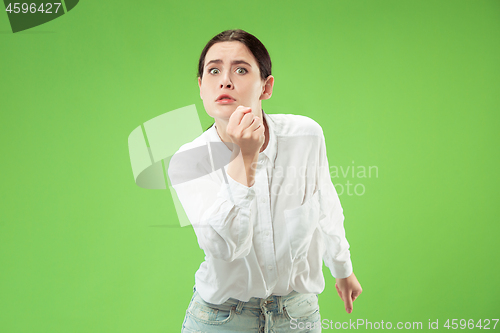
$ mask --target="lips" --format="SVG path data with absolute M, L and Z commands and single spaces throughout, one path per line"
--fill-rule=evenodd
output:
M 226 102 L 235 101 L 235 99 L 231 96 L 227 94 L 223 94 L 221 95 L 217 98 L 216 102 Z

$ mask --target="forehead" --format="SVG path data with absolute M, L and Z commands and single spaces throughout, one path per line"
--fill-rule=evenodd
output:
M 232 60 L 244 60 L 248 62 L 252 65 L 256 65 L 256 61 L 253 55 L 247 47 L 242 43 L 238 41 L 231 41 L 227 42 L 218 42 L 211 46 L 207 53 L 205 57 L 205 65 L 208 61 L 219 59 L 225 62 L 229 62 Z

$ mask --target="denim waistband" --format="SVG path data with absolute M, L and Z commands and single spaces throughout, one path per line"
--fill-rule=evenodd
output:
M 205 301 L 200 297 L 196 290 L 196 287 L 193 287 L 193 292 L 195 293 L 195 297 L 199 297 L 202 302 L 206 303 L 211 306 L 219 309 L 228 311 L 232 308 L 235 308 L 236 313 L 241 313 L 243 308 L 252 309 L 261 309 L 266 308 L 269 310 L 273 310 L 275 307 L 278 313 L 282 313 L 283 305 L 284 302 L 293 302 L 293 298 L 301 294 L 293 290 L 290 294 L 284 296 L 272 295 L 266 298 L 260 298 L 252 297 L 246 302 L 238 300 L 239 299 L 230 298 L 225 302 L 221 304 L 212 304 Z

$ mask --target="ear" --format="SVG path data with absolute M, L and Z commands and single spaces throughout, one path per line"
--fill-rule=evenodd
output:
M 269 99 L 272 95 L 273 88 L 274 82 L 274 77 L 271 75 L 269 75 L 266 79 L 265 83 L 264 84 L 262 93 L 260 97 L 260 101 L 261 100 Z
M 198 77 L 198 83 L 200 90 L 200 97 L 203 101 L 203 98 L 201 92 L 201 79 L 202 78 Z

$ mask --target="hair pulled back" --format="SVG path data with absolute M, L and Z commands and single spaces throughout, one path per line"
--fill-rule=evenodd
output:
M 264 80 L 271 74 L 271 69 L 272 65 L 270 56 L 267 50 L 260 40 L 253 35 L 241 29 L 234 29 L 232 30 L 226 30 L 213 37 L 205 46 L 200 56 L 198 68 L 198 77 L 202 80 L 205 59 L 207 52 L 215 43 L 233 41 L 238 41 L 244 44 L 248 48 L 255 58 L 259 66 L 261 79 Z

